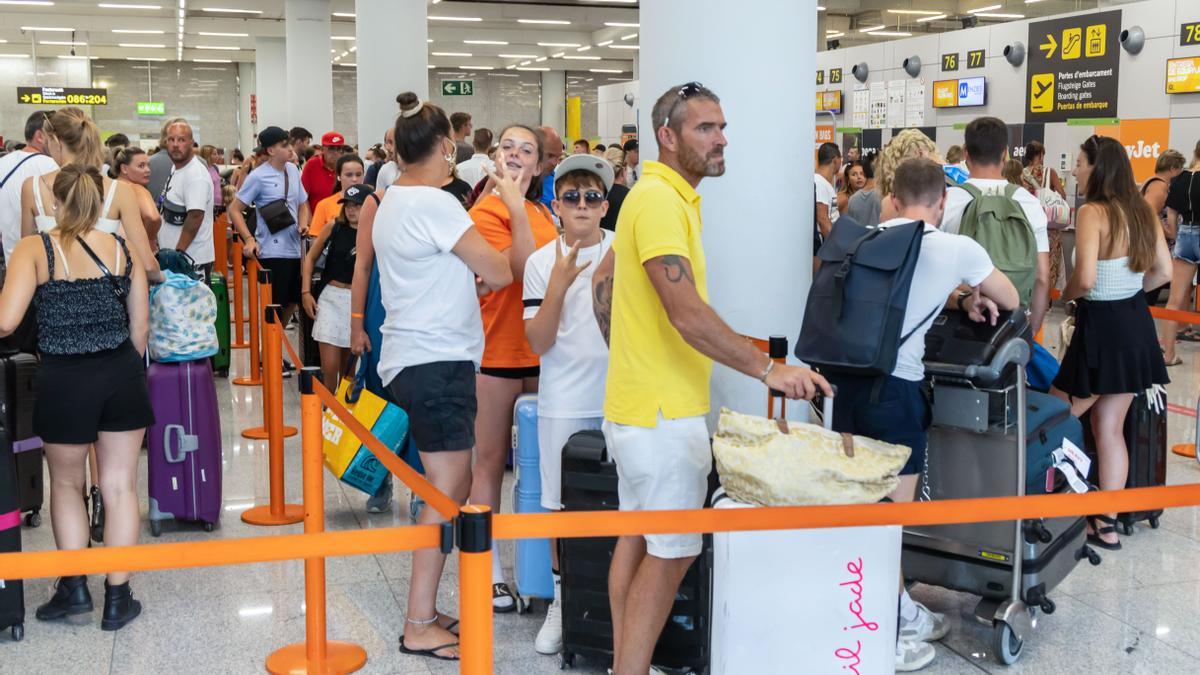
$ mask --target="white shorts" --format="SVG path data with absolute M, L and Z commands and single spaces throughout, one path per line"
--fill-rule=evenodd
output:
M 318 298 L 318 311 L 312 330 L 312 336 L 315 341 L 343 348 L 350 348 L 350 324 L 351 290 L 331 285 L 326 285 Z
M 569 438 L 575 433 L 586 430 L 601 430 L 603 417 L 589 418 L 551 418 L 538 416 L 539 463 L 541 482 L 541 492 L 540 503 L 543 508 L 553 511 L 562 510 L 561 497 L 561 479 L 562 451 Z
M 655 429 L 604 422 L 604 431 L 608 452 L 616 464 L 619 482 L 620 510 L 670 510 L 703 508 L 708 491 L 708 477 L 712 468 L 711 445 L 704 416 L 665 420 L 660 411 Z M 645 535 L 648 553 L 658 558 L 673 559 L 697 556 L 702 552 L 702 534 L 659 534 Z

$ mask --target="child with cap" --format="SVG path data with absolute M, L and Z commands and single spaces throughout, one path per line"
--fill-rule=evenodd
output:
M 360 183 L 345 188 L 339 201 L 341 208 L 332 226 L 322 229 L 302 262 L 301 285 L 301 298 L 304 311 L 314 320 L 312 336 L 319 346 L 323 381 L 333 388 L 339 380 L 350 356 L 350 334 L 351 288 L 355 268 L 357 228 L 362 205 L 372 192 L 370 187 Z M 314 290 L 312 286 L 313 268 L 323 254 L 325 261 L 319 288 Z
M 581 153 L 568 158 L 557 167 L 553 207 L 560 220 L 564 234 L 532 253 L 525 266 L 523 296 L 526 337 L 533 351 L 540 356 L 541 369 L 538 408 L 538 438 L 540 455 L 541 507 L 554 511 L 561 510 L 561 453 L 566 442 L 576 431 L 601 429 L 608 356 L 608 348 L 592 313 L 591 275 L 611 247 L 613 236 L 599 226 L 608 209 L 607 195 L 614 182 L 614 169 L 605 159 Z M 555 597 L 535 642 L 535 649 L 542 654 L 557 654 L 562 648 L 561 582 L 555 542 L 551 542 Z

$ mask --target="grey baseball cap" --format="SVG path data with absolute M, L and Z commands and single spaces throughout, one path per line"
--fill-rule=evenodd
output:
M 559 179 L 574 171 L 586 171 L 599 177 L 604 185 L 606 193 L 611 190 L 615 179 L 615 173 L 611 164 L 603 158 L 588 154 L 576 154 L 568 157 L 559 164 L 555 171 L 556 178 L 555 183 L 556 188 Z

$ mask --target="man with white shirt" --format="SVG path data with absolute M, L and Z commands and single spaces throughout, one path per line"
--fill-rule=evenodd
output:
M 829 382 L 838 388 L 832 430 L 860 435 L 911 447 L 911 455 L 899 474 L 899 485 L 890 497 L 895 502 L 912 502 L 927 453 L 927 431 L 931 422 L 931 407 L 924 383 L 925 334 L 942 307 L 955 307 L 967 311 L 973 320 L 995 322 L 997 309 L 1012 310 L 1019 304 L 1018 292 L 1006 275 L 994 267 L 983 246 L 968 237 L 943 233 L 936 228 L 947 200 L 942 167 L 927 158 L 912 158 L 902 162 L 895 172 L 891 200 L 899 216 L 879 224 L 880 229 L 922 221 L 925 231 L 912 281 L 900 335 L 907 336 L 899 348 L 895 368 L 889 375 L 828 373 Z M 935 649 L 928 643 L 942 639 L 949 630 L 944 615 L 933 613 L 901 589 L 895 672 L 909 672 L 923 668 L 935 658 Z M 974 290 L 964 294 L 953 293 L 963 284 Z
M 158 236 L 159 248 L 184 251 L 191 257 L 198 271 L 202 272 L 208 283 L 215 258 L 213 236 L 214 185 L 206 165 L 194 153 L 193 131 L 188 122 L 179 121 L 166 128 L 166 152 L 172 162 L 172 170 L 168 177 L 160 210 L 163 220 Z
M 1008 128 L 1004 122 L 994 117 L 982 117 L 974 120 L 966 126 L 964 152 L 970 176 L 966 182 L 977 188 L 985 195 L 1003 194 L 1010 184 L 1001 174 L 1008 148 Z M 1048 226 L 1047 217 L 1038 199 L 1024 188 L 1018 186 L 1012 198 L 1019 204 L 1031 227 L 1037 244 L 1036 278 L 1029 303 L 1031 327 L 1035 333 L 1039 331 L 1049 306 L 1050 272 Z M 951 187 L 947 193 L 945 210 L 941 227 L 942 231 L 954 234 L 959 232 L 963 216 L 973 198 L 963 187 Z
M 479 128 L 474 131 L 472 142 L 474 153 L 471 158 L 457 167 L 458 176 L 473 188 L 487 176 L 486 172 L 495 171 L 495 163 L 487 156 L 493 141 L 493 134 L 491 130 L 486 128 Z
M 839 217 L 837 202 L 837 191 L 835 185 L 837 173 L 841 165 L 841 153 L 839 148 L 835 143 L 825 141 L 817 150 L 817 164 L 814 177 L 816 192 L 816 201 L 823 206 L 817 210 L 817 226 L 822 238 L 828 237 L 834 223 Z
M 42 126 L 51 113 L 50 111 L 36 111 L 28 117 L 24 128 L 25 148 L 7 154 L 0 158 L 0 236 L 3 240 L 4 262 L 8 261 L 17 242 L 21 236 L 21 219 L 20 214 L 21 188 L 26 178 L 45 174 L 58 169 L 57 163 L 46 154 L 46 136 Z

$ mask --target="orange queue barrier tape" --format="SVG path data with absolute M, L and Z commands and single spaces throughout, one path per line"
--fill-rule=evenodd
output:
M 279 305 L 270 304 L 263 307 L 263 405 L 264 427 L 267 431 L 268 449 L 269 504 L 256 506 L 243 512 L 240 519 L 247 524 L 262 526 L 274 526 L 298 523 L 304 519 L 305 507 L 299 504 L 285 504 L 284 435 L 282 402 L 283 396 L 281 354 L 282 329 L 281 325 L 282 309 Z
M 1156 307 L 1150 307 L 1150 313 L 1155 319 L 1171 321 L 1179 323 L 1186 323 L 1195 325 L 1200 324 L 1200 313 L 1191 311 L 1175 310 Z
M 367 662 L 367 652 L 359 645 L 341 641 L 327 640 L 325 557 L 311 557 L 305 559 L 305 621 L 306 629 L 304 642 L 288 645 L 273 652 L 266 660 L 266 670 L 274 675 L 287 675 L 293 673 L 349 673 L 361 669 Z M 304 528 L 306 535 L 324 532 L 324 481 L 322 421 L 321 403 L 312 391 L 313 375 L 320 373 L 318 368 L 305 368 L 300 373 L 303 474 Z M 275 330 L 282 332 L 275 323 Z
M 331 410 L 339 419 L 371 452 L 391 473 L 447 519 L 452 519 L 458 515 L 462 506 L 440 491 L 395 454 L 377 438 L 338 401 L 336 394 L 332 392 L 320 381 L 315 381 L 314 386 L 315 392 L 323 404 Z
M 389 528 L 222 539 L 191 542 L 145 544 L 133 546 L 43 551 L 0 554 L 0 578 L 11 579 L 47 578 L 60 576 L 102 574 L 122 570 L 135 572 L 275 562 L 325 556 L 345 556 L 385 554 L 440 546 L 440 527 L 433 525 L 411 525 Z
M 1200 505 L 1200 483 L 1100 492 L 863 505 L 775 507 L 724 510 L 567 512 L 493 515 L 492 535 L 496 539 L 597 537 L 646 534 L 778 530 L 889 525 L 905 526 L 968 523 L 1085 515 L 1108 512 L 1142 511 Z M 22 579 L 105 573 L 113 571 L 142 571 L 257 563 L 317 557 L 381 554 L 440 546 L 441 528 L 432 524 L 389 528 L 243 538 L 184 543 L 165 543 L 109 548 L 0 554 L 0 579 Z

